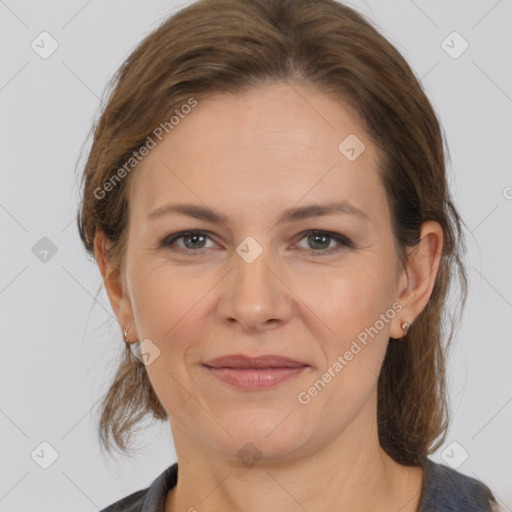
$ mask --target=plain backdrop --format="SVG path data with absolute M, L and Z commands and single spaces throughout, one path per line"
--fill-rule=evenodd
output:
M 135 458 L 103 459 L 96 436 L 96 406 L 109 381 L 123 347 L 122 335 L 104 291 L 97 266 L 87 258 L 78 237 L 75 219 L 78 201 L 78 172 L 90 145 L 86 138 L 108 80 L 134 46 L 182 3 L 159 0 L 58 0 L 52 1 L 0 0 L 0 125 L 1 157 L 0 219 L 2 236 L 0 275 L 0 322 L 2 351 L 0 359 L 0 511 L 93 512 L 151 483 L 176 457 L 168 424 L 148 426 L 137 440 L 143 448 Z M 487 482 L 507 510 L 512 510 L 512 387 L 511 383 L 512 255 L 512 71 L 512 1 L 370 0 L 348 3 L 367 16 L 404 55 L 423 84 L 445 128 L 451 159 L 449 177 L 456 202 L 466 224 L 470 286 L 468 305 L 450 357 L 449 374 L 452 420 L 446 443 L 431 457 L 437 462 L 456 464 L 459 471 Z

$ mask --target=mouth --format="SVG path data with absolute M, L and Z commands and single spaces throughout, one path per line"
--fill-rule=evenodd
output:
M 221 381 L 239 389 L 250 391 L 256 391 L 273 387 L 297 377 L 310 366 L 306 363 L 278 355 L 271 355 L 255 357 L 251 357 L 239 354 L 220 357 L 210 360 L 202 365 L 214 376 Z

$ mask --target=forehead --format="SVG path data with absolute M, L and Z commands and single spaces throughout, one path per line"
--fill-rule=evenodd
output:
M 179 124 L 174 127 L 139 164 L 134 173 L 130 194 L 130 207 L 136 217 L 144 216 L 151 210 L 173 200 L 201 203 L 226 211 L 237 211 L 242 216 L 269 211 L 277 205 L 287 207 L 300 201 L 304 203 L 350 199 L 359 207 L 378 217 L 386 206 L 385 196 L 377 171 L 378 155 L 357 114 L 341 101 L 325 95 L 311 87 L 282 84 L 253 88 L 240 94 L 211 94 L 197 99 L 197 105 L 180 118 Z

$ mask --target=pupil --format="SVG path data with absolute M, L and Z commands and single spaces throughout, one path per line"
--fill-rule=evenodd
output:
M 324 234 L 312 234 L 314 235 L 309 235 L 313 238 L 311 239 L 310 237 L 310 242 L 312 239 L 313 246 L 318 240 L 321 245 L 322 243 L 322 239 L 325 246 L 326 247 L 320 247 L 320 249 L 324 249 L 328 247 L 330 239 L 330 235 Z
M 197 242 L 197 239 L 204 238 L 202 235 L 198 234 L 190 234 L 192 235 L 187 235 L 189 236 L 185 238 L 186 241 L 188 240 L 192 240 L 192 242 L 193 243 L 189 244 L 186 242 L 185 243 L 185 244 L 188 248 L 192 248 L 196 247 L 195 243 Z

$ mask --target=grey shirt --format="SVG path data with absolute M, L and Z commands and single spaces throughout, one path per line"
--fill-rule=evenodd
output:
M 426 457 L 423 464 L 424 470 L 423 489 L 418 512 L 490 512 L 497 510 L 491 491 L 481 482 L 456 471 L 446 466 L 435 463 Z M 112 504 L 99 512 L 164 512 L 167 493 L 176 486 L 178 475 L 178 465 L 175 463 L 170 466 L 154 480 L 150 487 L 136 492 Z

